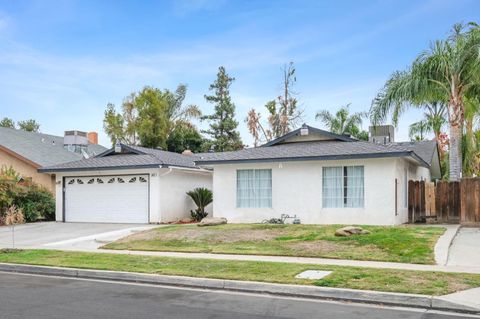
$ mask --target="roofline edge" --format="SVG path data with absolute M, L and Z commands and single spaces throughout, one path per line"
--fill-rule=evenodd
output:
M 131 169 L 154 168 L 159 168 L 163 166 L 160 164 L 146 164 L 144 165 L 136 165 L 120 166 L 98 167 L 93 167 L 71 168 L 56 168 L 58 169 L 52 168 L 40 168 L 37 170 L 39 173 L 62 172 L 86 171 L 93 171 L 112 170 Z
M 298 161 L 326 160 L 353 159 L 383 158 L 398 157 L 405 157 L 410 156 L 419 162 L 422 166 L 431 167 L 423 160 L 416 154 L 412 151 L 405 151 L 403 152 L 398 152 L 367 154 L 341 155 L 315 156 L 289 157 L 276 158 L 256 159 L 249 159 L 227 160 L 207 160 L 203 161 L 201 160 L 195 161 L 196 164 L 201 165 L 215 165 L 241 163 L 283 162 Z

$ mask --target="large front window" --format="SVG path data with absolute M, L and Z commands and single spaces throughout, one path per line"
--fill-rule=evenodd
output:
M 237 207 L 242 208 L 268 208 L 272 207 L 272 169 L 249 169 L 247 170 L 237 170 Z
M 347 207 L 364 207 L 364 166 L 340 166 L 338 167 L 323 167 L 322 202 L 324 208 Z

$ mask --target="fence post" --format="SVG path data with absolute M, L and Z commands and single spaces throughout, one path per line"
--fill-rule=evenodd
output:
M 415 192 L 414 186 L 415 184 L 413 180 L 409 180 L 408 183 L 408 222 L 411 223 L 413 222 L 414 208 L 415 194 L 414 196 Z

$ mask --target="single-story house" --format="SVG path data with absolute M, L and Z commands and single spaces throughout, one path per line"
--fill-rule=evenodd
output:
M 105 151 L 107 148 L 97 144 L 97 134 L 94 132 L 87 133 L 78 131 L 67 131 L 63 137 L 40 133 L 32 132 L 28 132 L 16 129 L 0 127 L 0 167 L 12 167 L 20 174 L 22 178 L 30 178 L 34 182 L 53 192 L 55 189 L 55 178 L 54 174 L 42 174 L 37 171 L 38 168 L 72 161 L 76 161 L 83 158 L 97 155 Z
M 135 146 L 119 145 L 92 158 L 40 168 L 38 172 L 56 174 L 56 220 L 67 222 L 99 222 L 122 223 L 155 223 L 172 221 L 190 216 L 190 210 L 196 208 L 193 202 L 185 193 L 199 187 L 204 187 L 212 189 L 212 171 L 195 165 L 193 155 L 184 155 L 161 150 Z
M 440 164 L 437 143 L 432 141 L 393 143 L 393 128 L 371 130 L 370 141 L 360 141 L 344 135 L 339 135 L 305 125 L 304 126 L 266 144 L 260 147 L 228 152 L 199 154 L 200 158 L 195 161 L 197 165 L 213 169 L 213 216 L 224 217 L 233 223 L 257 222 L 284 214 L 295 215 L 304 223 L 315 224 L 363 224 L 392 225 L 408 222 L 408 180 L 430 180 L 440 178 Z
M 208 153 L 186 155 L 135 146 L 119 145 L 92 158 L 40 168 L 39 172 L 56 174 L 56 221 L 80 222 L 156 223 L 172 221 L 188 217 L 195 204 L 185 193 L 197 187 L 205 187 L 213 190 L 214 199 L 210 214 L 216 217 L 226 217 L 231 223 L 257 222 L 284 214 L 296 215 L 304 223 L 327 224 L 364 224 L 393 225 L 407 222 L 407 208 L 408 180 L 432 180 L 440 177 L 440 164 L 436 141 L 397 143 L 393 142 L 393 128 L 371 132 L 371 141 L 360 141 L 349 136 L 335 134 L 306 125 L 260 147 L 230 152 Z

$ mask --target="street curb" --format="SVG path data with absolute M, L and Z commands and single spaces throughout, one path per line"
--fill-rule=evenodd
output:
M 474 308 L 440 299 L 433 296 L 383 292 L 311 286 L 299 285 L 291 285 L 218 279 L 201 278 L 178 276 L 157 275 L 137 273 L 69 268 L 39 266 L 18 264 L 0 263 L 0 271 L 5 272 L 77 278 L 148 284 L 168 286 L 232 291 L 248 293 L 266 294 L 278 296 L 343 301 L 372 304 L 379 304 L 392 306 L 411 307 L 437 310 L 479 314 L 480 309 Z

